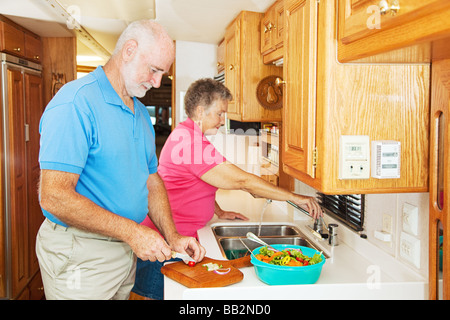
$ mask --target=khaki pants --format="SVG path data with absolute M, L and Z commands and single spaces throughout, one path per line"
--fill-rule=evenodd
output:
M 40 267 L 46 299 L 52 300 L 59 299 L 93 300 L 102 299 L 127 299 L 134 284 L 136 265 L 136 258 L 128 244 L 108 237 L 79 230 L 71 227 L 65 228 L 46 219 L 41 226 L 36 240 L 36 251 Z

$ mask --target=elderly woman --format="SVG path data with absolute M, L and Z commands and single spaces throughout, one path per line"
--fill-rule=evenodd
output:
M 175 224 L 178 231 L 181 235 L 196 237 L 199 229 L 203 227 L 217 214 L 219 218 L 230 219 L 248 219 L 240 214 L 221 210 L 215 200 L 215 195 L 218 188 L 230 190 L 243 190 L 264 198 L 275 200 L 288 200 L 307 209 L 312 217 L 322 216 L 322 210 L 314 198 L 295 194 L 271 184 L 257 176 L 246 172 L 229 162 L 220 154 L 206 138 L 205 135 L 214 135 L 224 123 L 227 110 L 228 102 L 232 97 L 230 91 L 221 83 L 212 79 L 199 79 L 191 85 L 185 95 L 185 108 L 188 119 L 177 126 L 168 138 L 161 152 L 159 163 L 158 172 L 165 184 Z M 133 291 L 138 294 L 149 298 L 158 299 L 163 299 L 163 277 L 160 270 L 163 263 L 138 260 L 136 279 Z M 151 220 L 148 218 L 142 223 L 157 231 Z

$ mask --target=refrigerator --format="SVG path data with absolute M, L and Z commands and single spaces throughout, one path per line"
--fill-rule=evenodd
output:
M 41 65 L 21 58 L 4 53 L 0 53 L 1 67 L 1 80 L 0 147 L 1 152 L 0 165 L 0 201 L 1 205 L 0 226 L 0 299 L 26 299 L 30 297 L 30 282 L 38 273 L 39 269 L 34 247 L 37 231 L 43 219 L 39 205 L 37 188 L 39 176 L 39 165 L 38 161 L 39 145 L 39 135 L 38 128 L 40 117 L 43 111 L 43 92 L 42 69 Z

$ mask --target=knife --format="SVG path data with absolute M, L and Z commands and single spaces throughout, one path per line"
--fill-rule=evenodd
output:
M 183 254 L 173 251 L 172 252 L 172 258 L 179 258 L 183 260 L 184 261 L 190 261 L 195 262 L 195 260 L 188 255 L 187 254 Z

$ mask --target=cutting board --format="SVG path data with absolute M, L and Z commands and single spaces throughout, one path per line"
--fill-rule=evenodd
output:
M 184 285 L 189 288 L 197 288 L 220 287 L 236 283 L 243 279 L 243 273 L 237 268 L 247 267 L 252 265 L 250 261 L 250 256 L 251 255 L 232 260 L 218 260 L 205 257 L 202 261 L 191 267 L 187 265 L 182 261 L 166 264 L 161 269 L 162 274 Z M 208 263 L 216 263 L 226 268 L 230 267 L 230 272 L 222 275 L 217 274 L 213 271 L 209 271 L 202 265 Z

